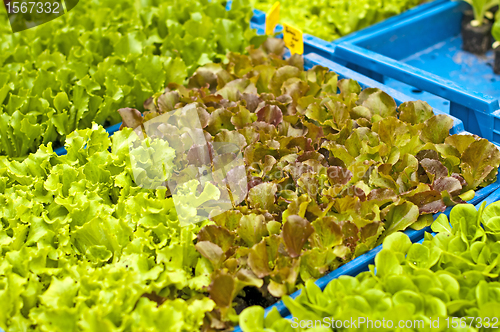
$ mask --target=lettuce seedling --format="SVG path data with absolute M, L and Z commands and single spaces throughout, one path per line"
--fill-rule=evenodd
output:
M 500 3 L 498 0 L 463 0 L 471 5 L 473 9 L 474 15 L 474 19 L 471 23 L 472 26 L 481 26 L 484 24 L 486 17 L 491 18 L 493 17 L 491 12 L 488 11 Z

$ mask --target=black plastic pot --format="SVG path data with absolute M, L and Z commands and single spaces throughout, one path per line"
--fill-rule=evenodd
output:
M 492 25 L 489 21 L 485 21 L 482 26 L 474 27 L 469 23 L 463 26 L 462 27 L 463 50 L 476 54 L 484 54 L 491 48 L 492 40 L 491 31 Z
M 494 63 L 494 71 L 495 73 L 500 75 L 500 46 L 499 46 L 494 49 L 495 56 Z

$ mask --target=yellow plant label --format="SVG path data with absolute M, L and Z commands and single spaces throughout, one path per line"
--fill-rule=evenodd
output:
M 292 54 L 303 54 L 304 50 L 303 35 L 302 31 L 287 24 L 283 24 L 284 29 L 283 32 L 283 37 L 285 44 L 290 50 Z
M 275 3 L 274 4 L 270 10 L 266 13 L 265 30 L 266 35 L 272 35 L 280 19 L 280 3 L 279 1 Z

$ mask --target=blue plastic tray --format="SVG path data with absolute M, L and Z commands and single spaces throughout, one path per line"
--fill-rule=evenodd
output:
M 374 263 L 375 256 L 382 250 L 382 244 L 365 254 L 348 263 L 326 276 L 320 279 L 315 282 L 323 291 L 329 282 L 343 275 L 355 276 L 360 273 L 369 270 L 368 266 Z M 481 191 L 489 187 L 486 187 L 477 192 L 478 195 L 468 203 L 475 204 L 478 209 L 485 201 L 487 205 L 500 200 L 500 189 L 497 188 L 493 193 L 483 195 Z M 285 309 L 279 310 L 282 308 L 277 308 L 282 316 L 291 321 L 293 317 L 287 308 L 280 302 Z M 362 268 L 357 268 L 358 264 L 353 264 L 356 260 L 364 258 L 364 264 Z M 424 241 L 423 236 L 419 240 L 415 241 L 407 231 L 406 233 L 413 242 L 421 243 Z M 294 299 L 302 292 L 300 290 L 289 296 Z M 422 231 L 426 232 L 433 233 L 429 226 Z M 234 332 L 243 332 L 239 326 L 235 328 Z M 448 216 L 452 208 L 448 208 L 444 213 Z M 269 313 L 272 308 L 272 306 L 266 309 L 265 316 Z M 350 269 L 351 264 L 356 266 Z M 341 273 L 342 268 L 345 273 Z
M 466 130 L 499 144 L 500 140 L 500 113 L 499 109 L 500 87 L 500 75 L 495 75 L 492 68 L 493 56 L 492 50 L 484 56 L 477 56 L 461 50 L 462 41 L 460 32 L 463 11 L 471 7 L 462 1 L 443 2 L 427 10 L 395 18 L 394 24 L 375 27 L 369 31 L 363 31 L 356 36 L 335 46 L 333 59 L 356 70 L 363 69 L 367 75 L 415 98 L 427 101 L 432 106 L 444 110 L 463 121 Z
M 363 89 L 369 87 L 381 89 L 393 97 L 398 105 L 403 102 L 413 100 L 413 98 L 406 96 L 399 92 L 383 84 L 351 70 L 329 60 L 327 60 L 316 54 L 309 54 L 305 56 L 305 67 L 309 68 L 315 65 L 321 65 L 329 68 L 338 74 L 340 78 L 350 78 L 358 81 Z M 355 276 L 361 272 L 368 270 L 368 265 L 373 263 L 376 255 L 382 248 L 381 244 L 375 248 L 347 263 L 341 266 L 327 275 L 317 280 L 316 283 L 322 290 L 332 280 L 337 278 L 342 275 L 346 275 Z M 475 197 L 469 203 L 474 204 L 478 204 L 497 190 L 500 197 L 500 174 L 496 182 L 488 186 L 477 191 Z M 425 232 L 431 229 L 428 227 L 418 231 L 409 229 L 405 231 L 413 243 L 423 239 Z M 289 312 L 283 302 L 279 301 L 265 309 L 265 316 L 275 307 L 283 317 L 287 316 Z M 464 131 L 460 120 L 454 118 L 454 127 L 450 133 L 459 133 Z M 299 290 L 289 296 L 295 298 L 302 292 Z M 235 328 L 234 332 L 242 332 L 239 326 Z M 444 213 L 448 215 L 451 209 L 450 206 Z M 436 109 L 434 113 L 440 113 Z M 440 215 L 436 213 L 435 218 Z

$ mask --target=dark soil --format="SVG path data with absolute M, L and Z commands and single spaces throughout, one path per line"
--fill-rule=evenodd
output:
M 103 125 L 104 128 L 109 128 L 107 127 L 111 126 L 111 122 L 108 120 L 106 120 Z
M 63 147 L 64 145 L 60 143 L 62 142 L 56 141 L 56 142 L 52 142 L 52 149 L 55 150 L 58 148 Z
M 273 297 L 267 290 L 267 286 L 266 283 L 263 287 L 259 288 L 248 286 L 243 289 L 244 296 L 242 295 L 237 296 L 235 300 L 236 305 L 235 308 L 236 312 L 239 314 L 246 308 L 250 306 L 257 305 L 267 308 L 268 307 L 279 301 L 279 298 Z
M 492 25 L 489 21 L 487 22 L 485 21 L 483 25 L 478 27 L 473 27 L 469 22 L 466 26 L 462 26 L 463 50 L 476 54 L 485 54 L 491 47 L 492 42 L 491 29 Z

